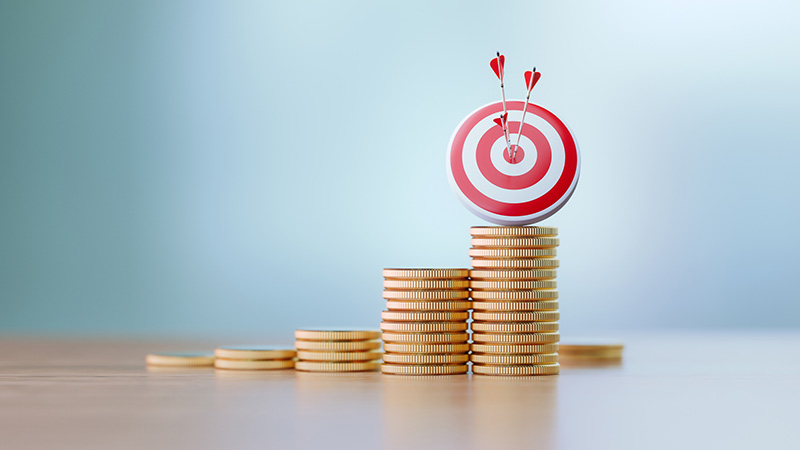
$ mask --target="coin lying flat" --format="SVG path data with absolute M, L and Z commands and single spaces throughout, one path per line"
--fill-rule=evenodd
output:
M 469 291 L 464 290 L 407 290 L 403 291 L 399 290 L 384 290 L 382 295 L 384 299 L 391 300 L 416 301 L 433 301 L 454 300 L 465 299 L 469 298 Z
M 290 359 L 295 357 L 296 353 L 294 349 L 282 349 L 271 347 L 252 345 L 243 345 L 241 346 L 226 346 L 217 348 L 214 353 L 217 358 L 247 360 L 262 360 L 285 359 Z
M 492 269 L 551 269 L 558 268 L 560 263 L 558 259 L 552 258 L 524 259 L 483 259 L 473 258 L 472 263 L 473 267 L 477 268 Z
M 473 320 L 478 321 L 501 322 L 554 322 L 559 320 L 560 316 L 560 312 L 556 310 L 554 311 L 541 311 L 519 312 L 487 312 L 477 311 L 473 312 Z
M 386 301 L 386 308 L 391 311 L 422 311 L 426 312 L 433 311 L 441 312 L 446 311 L 456 311 L 461 312 L 466 311 L 472 308 L 472 301 Z
M 558 290 L 517 290 L 515 291 L 472 291 L 472 298 L 475 300 L 500 301 L 526 301 L 549 300 L 553 300 L 558 299 Z
M 556 300 L 550 301 L 476 301 L 472 302 L 472 308 L 476 311 L 499 312 L 522 312 L 537 311 L 558 310 L 560 303 Z
M 388 268 L 383 270 L 383 277 L 387 278 L 406 279 L 452 279 L 465 278 L 469 276 L 469 270 L 462 268 L 437 268 L 417 269 L 411 268 L 407 269 L 399 268 Z
M 289 369 L 293 368 L 296 362 L 292 359 L 282 360 L 232 360 L 219 358 L 215 358 L 214 367 L 219 369 L 238 370 L 266 370 Z
M 380 363 L 376 361 L 360 362 L 329 362 L 307 361 L 297 361 L 295 366 L 296 370 L 311 372 L 352 372 L 377 371 L 380 367 Z
M 554 375 L 559 373 L 561 365 L 557 364 L 537 365 L 487 365 L 473 364 L 472 369 L 474 374 L 483 375 L 516 376 L 543 375 Z
M 330 362 L 349 361 L 365 361 L 378 360 L 382 358 L 383 354 L 382 352 L 374 351 L 349 351 L 343 352 L 321 351 L 300 351 L 296 353 L 299 360 L 310 361 L 326 361 Z
M 528 238 L 481 238 L 472 238 L 471 243 L 473 247 L 478 248 L 488 247 L 489 248 L 553 248 L 559 245 L 559 238 L 536 238 L 532 237 Z
M 504 365 L 532 365 L 551 364 L 558 363 L 559 354 L 554 353 L 548 354 L 515 354 L 509 355 L 487 354 L 474 354 L 470 355 L 470 360 L 477 364 Z
M 467 353 L 470 349 L 470 344 L 465 343 L 443 344 L 417 344 L 391 343 L 387 342 L 384 346 L 385 352 L 412 354 L 452 354 Z
M 531 258 L 553 257 L 557 256 L 557 249 L 515 249 L 493 248 L 471 248 L 468 253 L 470 257 L 476 258 L 493 259 Z
M 455 322 L 466 321 L 469 317 L 469 312 L 444 312 L 410 311 L 406 312 L 396 311 L 383 311 L 381 314 L 381 318 L 386 321 L 415 322 L 431 322 L 435 321 L 442 322 Z
M 472 323 L 472 330 L 476 332 L 491 333 L 526 333 L 549 332 L 554 332 L 559 330 L 559 322 L 483 322 L 476 321 Z
M 384 356 L 384 363 L 417 365 L 418 364 L 463 364 L 469 361 L 469 354 L 412 354 L 386 353 Z
M 146 361 L 147 365 L 158 366 L 183 367 L 210 367 L 214 365 L 215 356 L 211 353 L 199 352 L 182 352 L 178 353 L 154 353 L 146 355 Z
M 380 349 L 381 345 L 381 342 L 376 340 L 364 341 L 315 341 L 295 340 L 295 346 L 297 350 L 316 351 L 344 352 L 359 351 L 366 351 Z
M 317 330 L 299 329 L 295 331 L 295 338 L 305 340 L 328 341 L 344 341 L 365 340 L 380 339 L 380 332 L 376 330 Z
M 541 226 L 477 226 L 470 228 L 470 235 L 475 236 L 500 237 L 524 237 L 557 236 L 558 231 L 557 227 Z
M 410 365 L 388 364 L 383 364 L 381 367 L 381 372 L 385 374 L 404 375 L 442 375 L 463 374 L 467 373 L 467 364 L 437 365 Z
M 571 358 L 596 359 L 618 359 L 622 357 L 624 345 L 620 343 L 590 343 L 568 343 L 563 345 L 564 349 L 562 353 L 566 359 Z
M 530 290 L 553 289 L 557 288 L 557 284 L 556 280 L 532 280 L 510 281 L 494 281 L 474 280 L 470 282 L 472 290 Z
M 382 336 L 385 342 L 408 343 L 428 344 L 441 343 L 456 343 L 467 342 L 469 335 L 466 333 L 390 333 L 384 332 Z
M 462 322 L 381 322 L 380 327 L 381 331 L 390 332 L 417 333 L 446 332 L 453 332 L 466 331 L 468 327 L 466 321 Z
M 532 280 L 555 279 L 557 275 L 557 270 L 553 269 L 531 269 L 509 270 L 475 269 L 471 271 L 471 280 Z
M 472 342 L 479 343 L 514 344 L 532 344 L 555 343 L 559 342 L 560 338 L 560 334 L 556 332 L 554 333 L 520 333 L 516 334 L 490 333 L 472 333 Z
M 466 279 L 450 279 L 428 280 L 411 280 L 385 279 L 383 285 L 385 289 L 396 290 L 454 290 L 465 289 L 469 287 L 469 281 Z
M 473 353 L 488 354 L 507 354 L 511 355 L 518 354 L 548 354 L 557 353 L 559 349 L 559 345 L 557 343 L 547 344 L 488 344 L 474 343 L 470 345 Z

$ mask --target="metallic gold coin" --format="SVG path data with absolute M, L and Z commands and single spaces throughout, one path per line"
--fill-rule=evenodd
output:
M 251 346 L 227 346 L 217 348 L 214 353 L 217 358 L 240 360 L 265 360 L 290 359 L 296 357 L 296 351 L 293 349 L 280 349 L 255 345 Z
M 558 299 L 558 290 L 518 290 L 516 291 L 472 291 L 472 297 L 474 300 L 495 301 L 527 301 L 550 300 Z
M 411 268 L 407 269 L 399 268 L 388 268 L 383 270 L 383 278 L 410 279 L 452 279 L 465 278 L 469 276 L 469 270 L 461 268 L 435 268 L 417 269 Z
M 413 344 L 391 343 L 385 343 L 384 348 L 386 352 L 412 354 L 452 354 L 467 353 L 470 349 L 470 344 L 465 343 L 447 344 Z
M 467 342 L 469 337 L 468 333 L 390 333 L 384 332 L 382 336 L 385 342 L 404 343 L 428 344 L 449 343 L 458 343 Z
M 554 258 L 524 259 L 481 259 L 473 258 L 472 263 L 473 267 L 487 269 L 551 269 L 559 267 L 559 260 Z
M 154 353 L 146 355 L 146 364 L 154 366 L 185 367 L 210 367 L 214 365 L 215 356 L 211 353 L 199 352 L 182 352 L 180 353 Z
M 472 368 L 473 374 L 484 375 L 515 376 L 548 375 L 554 375 L 559 373 L 561 365 L 557 364 L 535 365 L 487 365 L 473 364 Z
M 380 327 L 381 331 L 390 332 L 413 333 L 450 332 L 466 331 L 468 327 L 466 321 L 462 322 L 381 322 Z
M 299 329 L 295 331 L 295 339 L 322 341 L 346 341 L 367 340 L 380 339 L 380 332 L 376 330 L 315 330 Z
M 554 322 L 559 320 L 561 312 L 557 311 L 542 311 L 520 312 L 485 312 L 477 311 L 473 312 L 473 320 L 477 321 L 500 322 Z
M 394 290 L 466 290 L 469 286 L 469 280 L 465 279 L 449 279 L 427 280 L 411 280 L 385 279 L 383 285 L 385 289 Z
M 382 358 L 383 353 L 376 351 L 360 351 L 338 352 L 308 351 L 300 351 L 296 353 L 299 360 L 310 361 L 325 361 L 329 362 L 350 361 L 365 361 L 378 360 Z
M 391 311 L 383 311 L 381 314 L 381 318 L 386 321 L 417 322 L 432 322 L 436 321 L 441 322 L 455 322 L 466 321 L 469 317 L 469 312 L 441 312 L 411 311 L 407 312 Z
M 468 366 L 464 364 L 438 365 L 411 365 L 389 364 L 383 364 L 381 367 L 381 372 L 385 374 L 404 375 L 442 375 L 463 374 L 467 373 Z
M 557 343 L 551 344 L 486 344 L 475 343 L 471 344 L 472 353 L 487 354 L 506 354 L 510 355 L 523 354 L 550 354 L 558 352 L 559 346 Z
M 515 354 L 509 355 L 487 354 L 474 354 L 470 355 L 470 360 L 477 364 L 508 365 L 530 365 L 551 364 L 558 363 L 559 354 L 553 353 L 549 354 Z
M 472 306 L 475 311 L 502 312 L 524 312 L 539 311 L 558 310 L 559 306 L 559 302 L 555 300 L 551 301 L 476 301 L 472 302 Z
M 236 370 L 269 370 L 290 369 L 295 366 L 295 361 L 292 359 L 278 360 L 228 360 L 230 359 L 215 358 L 214 367 L 219 369 Z
M 455 300 L 465 299 L 469 298 L 469 291 L 465 289 L 461 290 L 408 290 L 404 291 L 394 290 L 383 290 L 383 298 L 389 300 L 416 301 L 432 301 Z
M 559 246 L 559 239 L 546 237 L 538 238 L 531 237 L 529 238 L 472 238 L 471 241 L 472 246 L 476 248 L 481 248 L 485 247 L 490 248 L 553 248 Z
M 366 341 L 315 341 L 295 340 L 295 346 L 297 350 L 314 351 L 344 352 L 359 351 L 366 351 L 380 349 L 381 345 L 381 342 L 376 340 Z
M 469 256 L 474 258 L 493 259 L 535 258 L 557 257 L 557 249 L 514 249 L 492 248 L 471 248 L 469 251 Z
M 472 308 L 472 301 L 390 301 L 386 301 L 386 308 L 391 311 L 402 311 L 411 312 L 415 311 L 422 312 L 461 312 L 466 311 Z
M 491 333 L 527 333 L 550 332 L 554 332 L 559 330 L 559 322 L 480 322 L 476 321 L 471 324 L 471 329 L 476 332 Z
M 479 269 L 471 271 L 471 280 L 532 280 L 555 279 L 557 275 L 557 270 L 553 269 L 544 269 L 538 270 L 534 269 L 514 270 L 502 270 Z
M 522 333 L 514 334 L 492 333 L 476 333 L 472 333 L 472 340 L 476 343 L 503 344 L 533 344 L 556 343 L 560 341 L 560 334 L 556 332 L 552 333 Z
M 408 364 L 412 365 L 419 364 L 463 364 L 469 361 L 469 354 L 412 354 L 390 353 L 386 353 L 383 359 L 385 363 L 400 364 Z
M 563 353 L 564 359 L 618 359 L 622 357 L 624 345 L 620 343 L 598 344 L 585 343 L 581 344 L 575 343 L 568 343 L 563 345 L 564 349 Z
M 554 280 L 534 280 L 512 281 L 490 281 L 475 280 L 471 281 L 472 290 L 529 290 L 552 289 L 557 288 L 557 282 Z
M 494 226 L 488 227 L 482 226 L 470 227 L 470 235 L 475 236 L 500 237 L 530 237 L 553 236 L 557 236 L 558 232 L 557 227 L 541 226 Z
M 380 362 L 376 361 L 358 362 L 330 362 L 308 361 L 297 361 L 295 368 L 300 371 L 315 372 L 352 372 L 377 371 L 380 366 Z

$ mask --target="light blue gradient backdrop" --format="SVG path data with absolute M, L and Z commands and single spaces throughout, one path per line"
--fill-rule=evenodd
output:
M 559 226 L 561 235 L 559 283 L 564 334 L 654 328 L 799 327 L 800 181 L 799 3 L 790 1 L 416 2 L 103 1 L 4 1 L 0 7 L 0 332 L 97 334 L 289 334 L 296 326 L 378 326 L 383 266 L 468 266 L 469 226 L 483 224 L 458 203 L 445 177 L 444 154 L 451 131 L 466 114 L 500 95 L 487 61 L 499 49 L 507 55 L 508 96 L 522 96 L 522 72 L 534 64 L 544 73 L 532 100 L 558 114 L 576 133 L 583 155 L 583 176 L 569 205 L 545 223 Z

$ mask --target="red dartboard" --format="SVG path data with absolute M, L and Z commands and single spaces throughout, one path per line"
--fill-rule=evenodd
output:
M 529 103 L 516 156 L 512 161 L 507 150 L 503 129 L 493 121 L 503 113 L 503 102 L 495 102 L 482 107 L 468 115 L 457 127 L 450 139 L 447 160 L 448 177 L 452 188 L 464 205 L 476 215 L 492 223 L 503 225 L 527 225 L 543 220 L 556 212 L 569 200 L 578 182 L 580 170 L 580 155 L 577 143 L 567 126 L 555 115 L 542 107 Z M 507 101 L 508 123 L 512 153 L 517 139 L 524 101 Z

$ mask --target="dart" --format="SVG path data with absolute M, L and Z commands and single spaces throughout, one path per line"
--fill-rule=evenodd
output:
M 526 71 L 524 75 L 526 83 L 527 95 L 522 114 L 522 118 L 520 122 L 520 128 L 518 131 L 518 135 L 516 143 L 514 147 L 513 154 L 511 154 L 511 160 L 514 161 L 522 134 L 522 130 L 532 89 L 541 77 L 541 73 L 536 71 L 535 65 L 532 71 Z
M 493 58 L 490 62 L 490 66 L 500 81 L 503 110 L 504 114 L 501 116 L 500 120 L 506 141 L 506 150 L 511 157 L 510 140 L 507 125 L 507 116 L 506 101 L 504 89 L 504 67 L 505 57 L 498 52 L 496 52 L 496 58 Z

